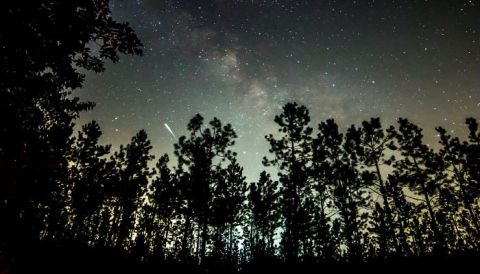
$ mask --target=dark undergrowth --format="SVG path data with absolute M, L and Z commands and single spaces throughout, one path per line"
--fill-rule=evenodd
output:
M 111 248 L 90 248 L 74 244 L 63 246 L 51 243 L 44 242 L 32 247 L 23 253 L 21 257 L 14 258 L 6 256 L 0 256 L 0 274 L 47 273 L 57 274 L 64 273 L 146 273 L 160 273 L 225 274 L 234 273 L 245 274 L 256 273 L 260 274 L 289 273 L 352 273 L 356 272 L 379 273 L 394 273 L 398 272 L 405 273 L 411 272 L 415 273 L 419 272 L 430 273 L 434 271 L 446 271 L 462 273 L 469 269 L 474 270 L 478 268 L 480 261 L 480 252 L 462 252 L 440 256 L 430 255 L 406 257 L 391 257 L 387 259 L 378 258 L 367 261 L 351 263 L 315 260 L 296 263 L 286 263 L 276 258 L 267 258 L 255 260 L 241 266 L 215 263 L 215 258 L 208 258 L 202 266 L 192 263 L 170 262 L 160 258 L 143 261 L 139 260 L 133 256 L 129 256 L 117 249 Z

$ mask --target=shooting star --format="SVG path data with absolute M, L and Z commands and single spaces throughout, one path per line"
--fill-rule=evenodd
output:
M 166 128 L 175 139 L 176 137 L 172 130 L 167 123 L 164 123 L 164 125 Z

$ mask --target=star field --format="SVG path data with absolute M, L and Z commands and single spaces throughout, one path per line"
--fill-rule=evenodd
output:
M 176 140 L 165 126 L 166 123 L 177 137 L 186 134 L 186 125 L 192 116 L 199 112 L 208 120 L 215 117 L 233 125 L 239 137 L 235 148 L 248 180 L 255 180 L 262 169 L 261 158 L 268 154 L 268 144 L 263 136 L 277 131 L 273 119 L 284 103 L 294 100 L 310 109 L 313 125 L 332 117 L 343 127 L 373 117 L 381 117 L 384 125 L 394 124 L 397 117 L 406 117 L 424 128 L 426 141 L 433 146 L 437 143 L 434 127 L 440 125 L 463 137 L 465 132 L 464 120 L 468 116 L 480 117 L 480 2 L 463 0 L 448 1 L 444 0 L 431 1 L 409 0 L 359 1 L 307 0 L 303 1 L 207 0 L 187 1 L 118 0 L 110 2 L 115 20 L 130 22 L 145 46 L 143 57 L 123 56 L 118 64 L 109 64 L 103 74 L 88 74 L 84 87 L 78 94 L 83 100 L 91 100 L 97 103 L 96 109 L 82 115 L 79 125 L 95 118 L 104 130 L 104 142 L 117 146 L 128 141 L 139 129 L 146 128 L 154 146 L 154 154 L 171 153 Z

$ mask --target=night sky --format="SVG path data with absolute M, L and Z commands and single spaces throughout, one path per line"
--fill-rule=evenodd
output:
M 310 110 L 313 126 L 328 118 L 334 118 L 343 128 L 371 117 L 381 117 L 384 125 L 394 124 L 397 117 L 406 117 L 424 128 L 426 141 L 434 147 L 437 141 L 434 126 L 441 125 L 461 137 L 465 136 L 464 119 L 471 116 L 480 118 L 480 1 L 454 0 L 376 0 L 343 1 L 311 0 L 300 1 L 286 0 L 201 0 L 195 1 L 111 0 L 112 15 L 116 20 L 129 22 L 145 45 L 143 57 L 122 56 L 120 63 L 107 65 L 107 71 L 101 74 L 88 74 L 84 88 L 77 93 L 82 99 L 97 102 L 95 110 L 82 114 L 79 125 L 94 119 L 101 124 L 104 134 L 103 142 L 118 146 L 129 142 L 131 137 L 140 129 L 146 129 L 154 147 L 154 154 L 168 153 L 173 157 L 173 145 L 179 136 L 186 134 L 187 123 L 196 113 L 200 113 L 209 121 L 213 116 L 233 125 L 239 137 L 235 148 L 248 180 L 255 180 L 262 169 L 261 160 L 268 152 L 268 143 L 263 137 L 278 130 L 272 119 L 286 102 L 293 101 L 306 105 Z M 170 133 L 165 124 L 169 126 L 176 138 Z

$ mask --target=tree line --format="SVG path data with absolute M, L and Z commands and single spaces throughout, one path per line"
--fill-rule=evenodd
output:
M 468 138 L 462 141 L 438 126 L 439 150 L 434 150 L 424 143 L 421 128 L 406 119 L 398 119 L 398 124 L 385 128 L 377 117 L 341 132 L 334 120 L 326 120 L 313 127 L 307 107 L 288 102 L 274 119 L 279 131 L 265 137 L 271 147 L 262 164 L 278 174 L 261 173 L 257 182 L 247 182 L 234 150 L 236 134 L 232 126 L 216 118 L 207 122 L 198 114 L 188 124 L 188 134 L 179 138 L 174 147 L 174 162 L 167 154 L 155 159 L 147 133 L 142 129 L 127 144 L 115 149 L 100 142 L 102 132 L 95 120 L 83 126 L 74 134 L 75 121 L 81 112 L 92 108 L 94 103 L 80 101 L 73 93 L 83 84 L 85 71 L 102 72 L 106 61 L 119 61 L 119 54 L 142 54 L 142 45 L 129 25 L 112 20 L 108 0 L 74 1 L 8 1 L 0 13 L 11 24 L 0 28 L 0 175 L 0 253 L 20 260 L 36 242 L 50 242 L 65 246 L 75 243 L 97 250 L 104 248 L 118 250 L 142 262 L 177 262 L 201 266 L 222 265 L 233 270 L 250 263 L 272 261 L 291 263 L 364 262 L 381 259 L 447 255 L 467 251 L 478 252 L 479 243 L 480 149 L 480 133 L 476 119 L 467 118 Z
M 60 213 L 50 208 L 38 231 L 40 238 L 60 239 L 73 238 L 93 247 L 110 247 L 119 248 L 142 261 L 179 262 L 198 264 L 224 264 L 234 267 L 247 263 L 271 259 L 288 263 L 311 262 L 357 262 L 398 257 L 453 254 L 460 251 L 477 251 L 478 241 L 480 134 L 477 121 L 472 118 L 466 119 L 469 135 L 466 141 L 451 136 L 441 127 L 436 128 L 439 138 L 440 149 L 435 151 L 423 142 L 422 129 L 406 119 L 399 118 L 397 125 L 384 128 L 377 117 L 341 132 L 332 118 L 318 124 L 316 132 L 311 126 L 308 108 L 289 102 L 275 118 L 278 133 L 265 136 L 271 147 L 263 162 L 266 167 L 274 167 L 279 172 L 273 176 L 263 171 L 256 182 L 247 182 L 233 150 L 236 135 L 230 123 L 225 125 L 216 118 L 207 123 L 197 114 L 188 125 L 188 134 L 179 138 L 175 146 L 176 164 L 171 168 L 169 155 L 160 156 L 152 168 L 151 144 L 146 132 L 141 129 L 129 143 L 112 152 L 111 146 L 98 144 L 102 133 L 96 121 L 86 124 L 71 140 L 71 147 L 64 155 L 68 164 L 67 172 L 57 185 L 55 204 L 59 205 Z

